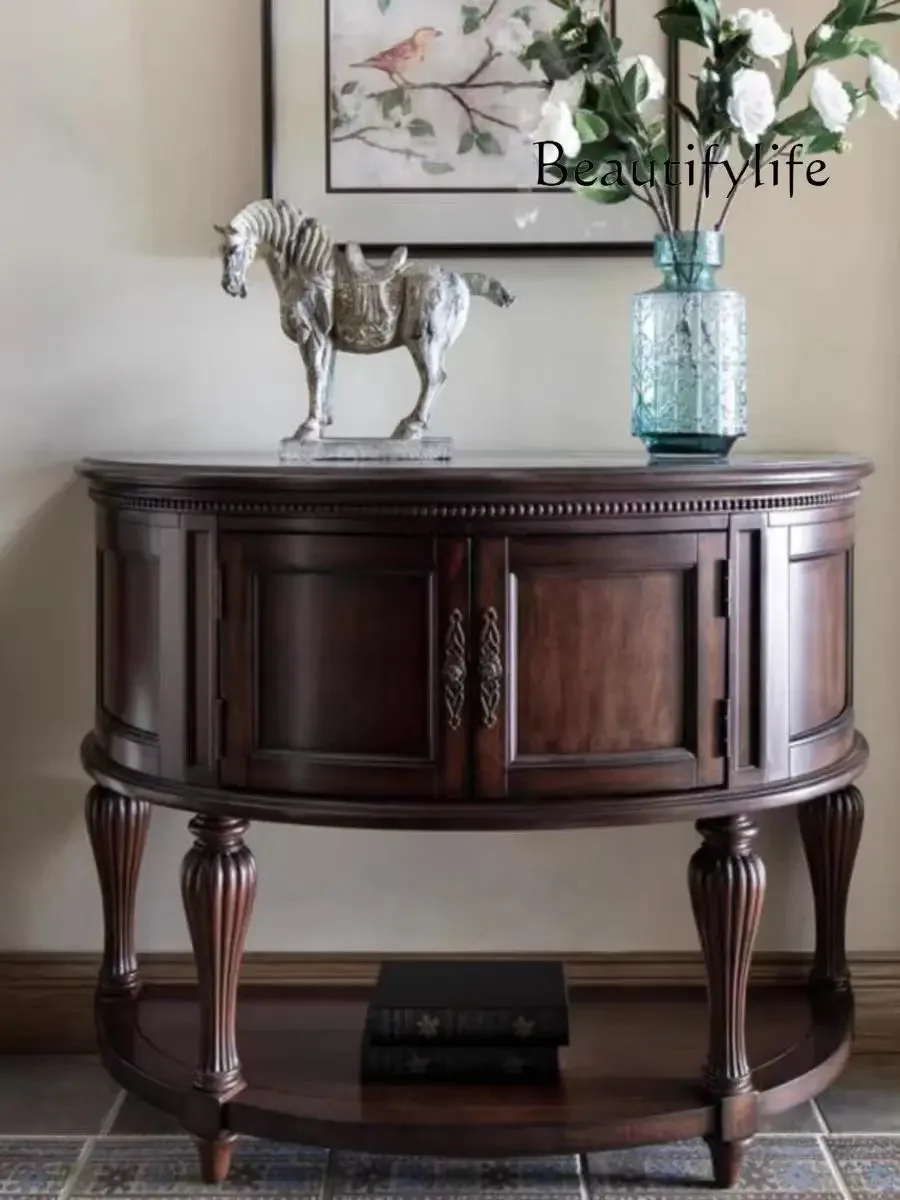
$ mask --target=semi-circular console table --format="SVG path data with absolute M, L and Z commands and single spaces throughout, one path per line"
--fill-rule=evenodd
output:
M 710 1146 L 716 1185 L 731 1186 L 760 1119 L 806 1100 L 833 1081 L 849 1054 L 853 1005 L 844 941 L 847 896 L 864 814 L 855 781 L 869 752 L 853 721 L 852 610 L 855 500 L 870 464 L 856 459 L 745 459 L 722 465 L 648 465 L 635 459 L 464 457 L 445 464 L 287 468 L 260 460 L 97 459 L 81 463 L 97 512 L 97 696 L 95 730 L 83 741 L 82 762 L 93 779 L 86 815 L 104 899 L 105 943 L 96 1007 L 102 1057 L 121 1085 L 177 1117 L 199 1140 L 204 1178 L 224 1179 L 238 1133 L 374 1151 L 471 1156 L 537 1155 L 703 1136 Z M 570 1043 L 557 1085 L 434 1086 L 361 1084 L 358 1063 L 367 996 L 358 990 L 236 990 L 257 870 L 244 838 L 250 820 L 385 829 L 492 831 L 696 821 L 702 842 L 688 865 L 690 896 L 708 973 L 706 994 L 667 989 L 573 991 Z M 757 813 L 795 804 L 814 893 L 817 933 L 810 986 L 747 990 L 765 887 L 764 866 L 754 847 Z M 193 812 L 181 879 L 199 986 L 183 996 L 140 985 L 133 930 L 136 887 L 152 804 Z

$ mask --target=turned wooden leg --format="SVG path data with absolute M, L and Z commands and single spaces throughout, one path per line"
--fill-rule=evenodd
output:
M 87 794 L 85 812 L 87 827 L 101 887 L 104 921 L 104 951 L 97 987 L 99 995 L 111 997 L 135 994 L 140 986 L 134 935 L 135 899 L 141 863 L 149 825 L 150 807 L 146 801 L 122 795 L 96 785 Z
M 756 828 L 747 816 L 698 822 L 697 828 L 705 841 L 692 857 L 689 870 L 690 895 L 707 970 L 710 1028 L 708 1052 L 703 1074 L 706 1093 L 719 1101 L 718 1131 L 709 1138 L 716 1187 L 731 1187 L 737 1180 L 743 1158 L 756 1127 L 756 1109 L 745 1035 L 747 989 L 753 949 L 762 911 L 765 888 L 765 870 L 761 858 L 751 850 Z
M 236 1040 L 236 1002 L 241 961 L 256 889 L 256 866 L 253 856 L 242 840 L 249 823 L 239 819 L 196 816 L 189 825 L 196 841 L 185 857 L 182 870 L 182 893 L 197 967 L 200 1009 L 200 1047 L 194 1087 L 222 1100 L 240 1088 L 243 1082 Z M 200 1142 L 201 1168 L 205 1182 L 221 1182 L 228 1174 L 234 1139 L 225 1134 L 218 1139 Z
M 851 879 L 863 827 L 864 811 L 862 794 L 852 786 L 803 804 L 797 812 L 813 890 L 816 922 L 816 949 L 810 982 L 815 986 L 844 991 L 850 987 L 850 974 L 847 961 L 845 936 L 847 904 Z

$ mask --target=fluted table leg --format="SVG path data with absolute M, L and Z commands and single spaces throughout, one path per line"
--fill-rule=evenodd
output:
M 141 864 L 149 825 L 150 807 L 146 801 L 94 786 L 88 791 L 85 810 L 87 828 L 101 887 L 104 921 L 104 950 L 97 986 L 100 998 L 134 995 L 140 986 L 134 934 L 135 899 Z
M 765 870 L 762 860 L 751 848 L 757 830 L 748 817 L 733 817 L 699 822 L 697 828 L 705 841 L 692 857 L 689 870 L 690 894 L 707 970 L 710 1030 L 708 1052 L 703 1074 L 705 1091 L 719 1102 L 718 1130 L 707 1139 L 711 1151 L 716 1187 L 731 1187 L 737 1180 L 743 1159 L 756 1128 L 756 1108 L 746 1047 L 746 1001 L 752 954 L 762 911 L 765 888 Z
M 240 966 L 256 890 L 256 866 L 253 856 L 242 840 L 249 823 L 242 820 L 200 815 L 189 822 L 196 841 L 185 857 L 182 870 L 182 893 L 197 968 L 200 1006 L 200 1045 L 194 1087 L 221 1100 L 239 1090 L 243 1082 L 236 1040 L 236 1005 Z M 228 1136 L 200 1143 L 201 1170 L 205 1182 L 220 1182 L 228 1175 L 234 1138 Z
M 851 986 L 846 951 L 846 918 L 849 890 L 863 826 L 864 810 L 862 794 L 852 786 L 803 804 L 797 812 L 813 890 L 816 925 L 816 947 L 811 979 L 813 987 L 830 991 L 846 991 Z

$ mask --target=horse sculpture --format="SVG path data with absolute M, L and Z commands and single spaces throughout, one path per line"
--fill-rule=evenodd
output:
M 416 407 L 399 423 L 391 438 L 405 440 L 420 439 L 426 431 L 434 402 L 445 381 L 444 356 L 462 332 L 468 316 L 471 295 L 484 297 L 499 307 L 508 307 L 514 299 L 498 281 L 481 273 L 459 273 L 439 267 L 425 267 L 409 262 L 406 248 L 396 249 L 386 264 L 371 267 L 357 244 L 338 249 L 321 223 L 284 201 L 261 200 L 248 204 L 225 227 L 215 226 L 222 239 L 222 287 L 231 297 L 246 297 L 246 274 L 257 253 L 265 260 L 279 296 L 282 332 L 298 346 L 305 365 L 309 389 L 309 413 L 293 437 L 300 442 L 317 441 L 333 420 L 332 391 L 335 350 L 367 355 L 406 346 L 422 379 Z

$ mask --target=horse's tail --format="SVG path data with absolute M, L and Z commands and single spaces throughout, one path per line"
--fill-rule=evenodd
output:
M 499 307 L 509 307 L 514 301 L 515 297 L 496 279 L 483 273 L 464 273 L 462 277 L 469 287 L 472 294 L 487 299 Z

